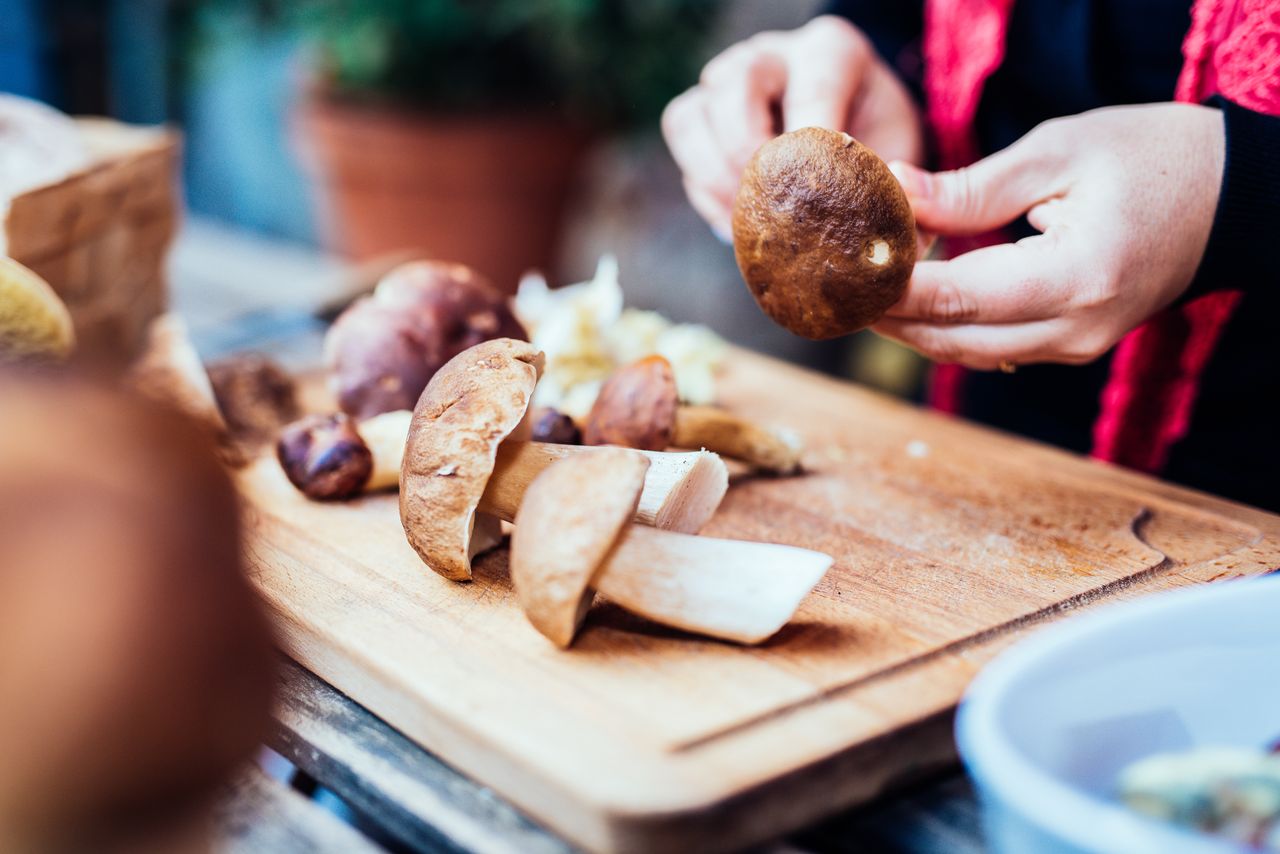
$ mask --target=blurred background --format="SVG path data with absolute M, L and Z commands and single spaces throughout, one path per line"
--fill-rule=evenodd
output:
M 766 320 L 739 279 L 731 248 L 715 237 L 689 207 L 657 126 L 664 103 L 695 81 L 702 64 L 724 47 L 759 30 L 796 27 L 822 9 L 816 0 L 492 0 L 0 0 L 0 90 L 37 98 L 72 114 L 102 114 L 131 123 L 172 123 L 184 132 L 184 189 L 190 216 L 177 250 L 174 286 L 179 308 L 200 307 L 200 276 L 215 265 L 224 278 L 236 269 L 237 247 L 252 245 L 296 261 L 318 253 L 357 261 L 408 248 L 474 265 L 511 291 L 525 268 L 541 267 L 555 284 L 587 278 L 603 252 L 617 254 L 628 303 L 707 325 L 740 344 L 915 398 L 920 392 L 921 365 L 911 354 L 870 334 L 821 345 L 795 338 Z M 244 260 L 244 287 L 295 292 L 306 283 L 254 280 Z M 189 317 L 198 332 L 218 319 Z M 288 267 L 305 278 L 311 261 Z

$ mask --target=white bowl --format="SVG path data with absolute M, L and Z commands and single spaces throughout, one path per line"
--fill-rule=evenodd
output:
M 956 731 L 960 754 L 979 788 L 990 849 L 1008 854 L 1076 852 L 1232 854 L 1243 850 L 1226 841 L 1143 817 L 1124 806 L 1115 796 L 1116 775 L 1130 762 L 1155 753 L 1212 744 L 1263 748 L 1280 736 L 1280 577 L 1273 576 L 1185 589 L 1112 606 L 1046 628 L 1001 655 L 974 680 L 959 710 Z

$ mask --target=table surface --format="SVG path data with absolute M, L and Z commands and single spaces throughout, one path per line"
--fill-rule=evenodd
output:
M 573 849 L 486 788 L 460 774 L 295 663 L 285 662 L 281 669 L 279 708 L 270 746 L 299 769 L 292 787 L 252 768 L 231 786 L 218 811 L 220 851 L 478 851 L 555 852 Z M 197 346 L 206 360 L 244 349 L 268 353 L 292 368 L 316 364 L 324 324 L 313 316 L 317 307 L 347 296 L 362 277 L 314 251 L 223 230 L 197 221 L 187 226 L 172 256 L 173 307 L 186 318 Z M 958 771 L 841 815 L 764 848 L 769 851 L 977 852 L 985 850 L 975 798 L 967 780 Z M 345 822 L 309 794 L 316 785 L 338 796 L 353 822 Z

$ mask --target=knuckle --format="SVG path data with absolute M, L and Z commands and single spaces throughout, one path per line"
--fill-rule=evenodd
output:
M 1071 364 L 1086 364 L 1094 361 L 1102 356 L 1110 349 L 1111 338 L 1104 330 L 1092 328 L 1074 330 L 1058 348 L 1064 360 Z
M 846 19 L 835 15 L 821 15 L 813 19 L 801 29 L 808 36 L 825 44 L 853 45 L 859 42 L 862 36 L 861 31 Z
M 679 134 L 687 128 L 697 108 L 697 88 L 687 90 L 670 101 L 663 111 L 660 123 L 664 135 L 669 139 Z
M 969 321 L 976 317 L 978 309 L 976 300 L 963 289 L 952 283 L 946 282 L 939 285 L 931 294 L 925 307 L 925 312 L 928 318 L 934 321 L 951 324 Z

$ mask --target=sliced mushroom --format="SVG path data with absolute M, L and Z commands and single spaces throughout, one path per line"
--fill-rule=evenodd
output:
M 661 355 L 651 355 L 618 370 L 604 384 L 589 415 L 584 432 L 584 442 L 589 445 L 609 444 L 646 450 L 661 450 L 668 447 L 701 448 L 744 461 L 762 470 L 784 474 L 798 471 L 802 447 L 797 437 L 783 431 L 760 426 L 724 410 L 711 407 L 680 405 L 673 371 L 669 362 Z
M 568 457 L 550 466 L 530 485 L 515 521 L 510 566 L 518 598 L 535 629 L 563 648 L 570 645 L 595 589 L 620 606 L 662 624 L 705 635 L 743 643 L 760 643 L 779 630 L 834 561 L 826 554 L 788 546 L 699 537 L 629 524 L 628 510 L 643 488 L 643 466 L 636 452 L 615 449 L 606 454 Z
M 641 453 L 617 448 L 578 458 L 573 466 L 560 462 L 546 469 L 529 489 L 526 501 L 517 515 L 520 521 L 512 537 L 511 576 L 521 605 L 534 628 L 561 647 L 569 647 L 591 603 L 591 581 L 616 540 L 635 515 L 649 463 Z M 544 544 L 527 544 L 523 539 L 553 529 L 559 533 Z
M 606 449 L 518 441 L 506 438 L 523 422 L 541 365 L 541 353 L 526 342 L 497 338 L 464 351 L 440 369 L 424 391 L 413 414 L 400 472 L 401 516 L 409 541 L 432 569 L 453 580 L 469 580 L 472 528 L 477 514 L 512 521 L 528 486 L 540 472 L 565 455 L 596 455 Z M 649 454 L 650 467 L 636 515 L 640 521 L 683 531 L 696 531 L 712 516 L 727 488 L 727 472 L 722 461 L 712 453 Z

